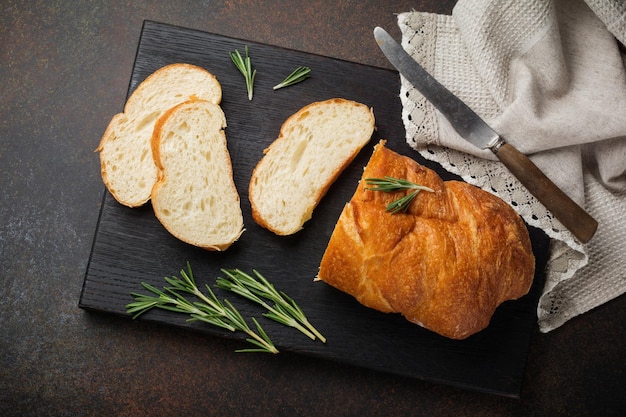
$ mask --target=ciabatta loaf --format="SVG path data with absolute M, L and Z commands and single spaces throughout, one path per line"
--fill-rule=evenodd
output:
M 151 195 L 152 205 L 156 216 L 166 229 L 174 236 L 187 243 L 210 250 L 224 250 L 239 238 L 243 230 L 243 220 L 239 197 L 234 183 L 231 161 L 227 147 L 225 134 L 226 120 L 220 106 L 206 101 L 193 100 L 176 106 L 168 111 L 157 121 L 152 138 L 152 149 L 155 163 L 158 169 L 158 180 L 152 189 Z
M 265 150 L 265 154 L 253 171 L 249 187 L 249 199 L 251 203 L 253 219 L 260 225 L 279 235 L 289 235 L 301 230 L 305 222 L 311 218 L 312 212 L 333 182 L 370 139 L 374 129 L 374 116 L 370 108 L 357 102 L 337 98 L 310 104 L 301 109 L 286 120 L 282 126 L 278 138 Z
M 151 152 L 150 142 L 153 132 L 155 122 L 167 110 L 193 97 L 220 104 L 222 95 L 220 82 L 211 73 L 197 66 L 179 63 L 163 67 L 146 78 L 137 88 L 128 99 L 123 112 L 115 115 L 110 122 L 96 151 L 100 152 L 101 174 L 104 184 L 117 201 L 129 207 L 141 206 L 149 200 L 151 191 L 157 177 L 156 169 Z
M 321 263 L 318 278 L 351 295 L 364 305 L 380 311 L 400 313 L 413 322 L 448 338 L 463 339 L 483 329 L 488 325 L 496 307 L 506 300 L 517 299 L 529 291 L 534 275 L 534 258 L 527 229 L 518 214 L 501 199 L 467 183 L 456 181 L 443 182 L 435 172 L 386 148 L 383 142 L 377 145 L 354 195 L 342 212 L 331 237 Z M 434 192 L 420 192 L 405 213 L 390 214 L 385 207 L 408 192 L 402 191 L 388 193 L 369 190 L 365 178 L 381 178 L 387 176 L 404 179 L 432 188 Z

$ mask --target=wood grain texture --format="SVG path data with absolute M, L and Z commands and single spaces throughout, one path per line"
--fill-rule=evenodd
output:
M 221 268 L 256 269 L 299 302 L 313 323 L 328 339 L 327 345 L 311 341 L 301 334 L 271 322 L 261 322 L 281 350 L 296 352 L 394 374 L 448 384 L 468 389 L 515 397 L 519 397 L 531 335 L 536 319 L 535 311 L 546 261 L 548 239 L 541 231 L 530 230 L 538 267 L 534 286 L 526 297 L 500 306 L 487 330 L 462 341 L 449 340 L 409 323 L 399 316 L 383 314 L 363 307 L 350 297 L 320 282 L 313 282 L 323 253 L 343 205 L 349 200 L 375 143 L 384 137 L 388 147 L 434 169 L 445 179 L 455 178 L 440 167 L 424 160 L 405 144 L 399 97 L 399 78 L 397 72 L 148 21 L 144 25 L 130 82 L 129 95 L 145 77 L 161 66 L 176 62 L 186 62 L 204 67 L 216 75 L 223 88 L 222 106 L 228 122 L 226 131 L 236 185 L 240 193 L 246 231 L 232 247 L 221 253 L 212 253 L 184 244 L 168 234 L 155 218 L 150 205 L 137 209 L 124 208 L 105 192 L 80 301 L 80 308 L 127 316 L 124 306 L 131 301 L 130 292 L 141 290 L 141 281 L 162 287 L 164 275 L 176 275 L 189 260 L 199 284 L 213 284 Z M 249 178 L 264 149 L 275 139 L 283 120 L 306 104 L 333 97 L 341 97 L 361 102 L 374 108 L 377 129 L 371 141 L 328 192 L 303 230 L 290 237 L 278 237 L 253 223 L 247 193 Z M 230 62 L 228 51 L 248 49 L 257 74 L 253 101 L 248 101 L 243 78 Z M 187 323 L 183 315 L 154 310 L 141 319 L 226 337 L 242 337 L 197 323 Z M 301 84 L 276 91 L 271 88 L 300 64 L 312 67 L 312 77 Z M 247 316 L 260 317 L 261 310 L 231 295 L 216 291 L 219 297 L 228 297 Z

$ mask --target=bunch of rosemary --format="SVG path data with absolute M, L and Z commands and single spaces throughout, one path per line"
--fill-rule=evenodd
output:
M 262 315 L 287 326 L 295 328 L 303 333 L 313 340 L 317 338 L 325 344 L 326 338 L 318 332 L 309 322 L 305 314 L 293 299 L 281 291 L 277 291 L 271 283 L 256 270 L 253 271 L 257 278 L 255 278 L 238 269 L 228 270 L 221 269 L 228 278 L 217 278 L 217 287 L 236 293 L 264 307 L 269 312 Z M 265 300 L 273 302 L 273 306 L 266 303 Z
M 304 66 L 299 66 L 280 83 L 274 86 L 273 89 L 275 90 L 289 86 L 300 82 L 310 77 L 311 68 Z
M 251 60 L 249 56 L 247 44 L 245 47 L 245 58 L 243 58 L 239 51 L 235 49 L 235 52 L 230 52 L 231 59 L 237 68 L 241 73 L 244 77 L 248 94 L 248 99 L 252 101 L 253 95 L 253 89 L 254 79 L 256 75 L 256 69 L 254 70 L 252 69 Z
M 189 321 L 200 321 L 232 331 L 241 331 L 250 336 L 246 340 L 256 347 L 237 350 L 237 352 L 259 352 L 278 353 L 278 350 L 258 321 L 252 316 L 255 329 L 251 328 L 241 314 L 228 300 L 220 301 L 207 283 L 206 294 L 199 289 L 195 282 L 190 264 L 187 262 L 187 271 L 181 269 L 179 277 L 164 277 L 168 285 L 160 289 L 144 282 L 141 286 L 155 295 L 131 293 L 136 301 L 126 305 L 127 312 L 133 315 L 133 319 L 150 310 L 156 308 L 190 315 Z M 228 278 L 218 278 L 216 286 L 240 295 L 266 308 L 269 312 L 262 314 L 266 317 L 288 326 L 298 329 L 313 340 L 317 338 L 323 342 L 327 341 L 308 321 L 304 313 L 294 300 L 282 292 L 277 291 L 272 284 L 255 270 L 256 279 L 240 270 L 221 270 Z M 194 295 L 198 301 L 190 301 L 185 297 L 185 293 Z

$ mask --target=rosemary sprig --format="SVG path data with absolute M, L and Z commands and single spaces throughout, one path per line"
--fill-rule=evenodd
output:
M 394 214 L 400 211 L 406 212 L 411 203 L 420 191 L 434 192 L 434 190 L 428 187 L 419 185 L 405 179 L 401 179 L 388 176 L 383 177 L 385 178 L 366 178 L 365 180 L 368 185 L 373 185 L 373 187 L 368 187 L 364 189 L 369 190 L 387 192 L 391 192 L 401 190 L 415 190 L 410 193 L 394 201 L 386 206 L 386 210 Z
M 150 284 L 142 283 L 144 288 L 157 296 L 153 296 L 136 293 L 131 293 L 136 301 L 126 305 L 127 312 L 133 315 L 133 319 L 154 308 L 158 308 L 170 311 L 189 314 L 191 318 L 187 321 L 200 321 L 232 331 L 241 331 L 250 336 L 246 341 L 257 347 L 254 348 L 237 350 L 237 352 L 258 352 L 279 353 L 277 349 L 256 319 L 252 318 L 257 331 L 252 330 L 236 308 L 227 300 L 220 302 L 208 285 L 206 285 L 207 295 L 203 294 L 196 285 L 191 268 L 188 262 L 186 271 L 180 270 L 181 278 L 175 277 L 165 277 L 165 281 L 170 285 L 160 290 Z M 197 297 L 200 301 L 192 302 L 186 299 L 181 293 L 189 293 Z
M 221 269 L 227 278 L 217 278 L 217 286 L 222 289 L 228 290 L 240 295 L 266 308 L 269 312 L 262 314 L 266 317 L 285 325 L 296 328 L 313 340 L 317 338 L 325 344 L 326 338 L 309 322 L 304 312 L 293 299 L 283 292 L 276 290 L 274 286 L 262 275 L 258 271 L 253 270 L 256 278 L 238 269 L 227 270 Z M 265 300 L 270 301 L 273 305 L 268 304 Z
M 244 77 L 248 94 L 249 101 L 253 99 L 253 88 L 254 80 L 256 73 L 256 69 L 254 70 L 252 69 L 251 60 L 249 56 L 248 50 L 248 46 L 246 44 L 245 49 L 245 58 L 243 58 L 239 51 L 235 48 L 235 52 L 230 52 L 231 59 L 237 68 L 241 73 Z
M 289 75 L 280 83 L 274 86 L 273 89 L 275 90 L 289 86 L 301 82 L 310 77 L 311 68 L 304 66 L 299 66 Z

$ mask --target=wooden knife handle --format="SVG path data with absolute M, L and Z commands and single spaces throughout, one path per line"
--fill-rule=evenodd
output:
M 505 143 L 494 152 L 497 156 L 518 180 L 578 239 L 584 244 L 594 235 L 598 225 L 597 221 L 571 199 L 559 188 L 527 157 L 510 144 Z

